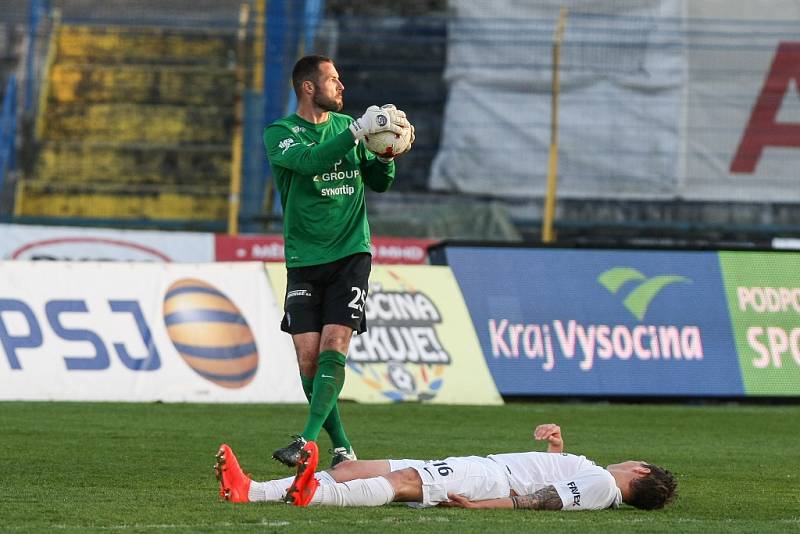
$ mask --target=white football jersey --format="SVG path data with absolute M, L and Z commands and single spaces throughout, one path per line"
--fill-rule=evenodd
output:
M 623 499 L 612 475 L 605 469 L 596 465 L 585 457 L 563 453 L 527 452 L 490 455 L 488 457 L 503 466 L 507 471 L 511 487 L 518 495 L 528 495 L 549 485 L 554 486 L 562 500 L 564 510 L 595 510 L 618 506 Z

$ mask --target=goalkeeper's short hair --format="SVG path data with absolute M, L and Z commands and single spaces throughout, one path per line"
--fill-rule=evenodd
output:
M 303 82 L 308 81 L 312 81 L 316 85 L 318 81 L 319 71 L 319 64 L 327 62 L 333 64 L 334 62 L 331 58 L 321 55 L 311 55 L 300 58 L 296 63 L 292 72 L 292 82 L 296 97 L 300 96 Z

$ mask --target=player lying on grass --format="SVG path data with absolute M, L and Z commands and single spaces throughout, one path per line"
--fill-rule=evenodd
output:
M 677 481 L 670 471 L 642 461 L 628 461 L 601 468 L 583 456 L 564 453 L 560 426 L 545 423 L 534 430 L 534 438 L 548 441 L 548 451 L 445 458 L 439 461 L 405 460 L 366 460 L 346 461 L 327 471 L 315 473 L 319 452 L 314 442 L 308 442 L 303 448 L 296 477 L 262 482 L 253 481 L 243 473 L 233 452 L 228 445 L 223 444 L 217 454 L 214 469 L 220 484 L 220 497 L 233 502 L 281 501 L 296 505 L 377 506 L 395 502 L 419 503 L 423 506 L 559 510 L 594 510 L 617 507 L 621 502 L 643 509 L 659 509 L 674 500 Z

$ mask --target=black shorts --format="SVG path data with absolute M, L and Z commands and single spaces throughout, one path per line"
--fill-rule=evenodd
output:
M 312 332 L 321 332 L 324 325 L 335 324 L 349 326 L 359 334 L 367 330 L 364 311 L 368 289 L 368 282 L 371 269 L 371 255 L 367 253 L 358 253 L 329 263 L 305 267 L 287 268 L 287 285 L 281 330 L 293 334 Z

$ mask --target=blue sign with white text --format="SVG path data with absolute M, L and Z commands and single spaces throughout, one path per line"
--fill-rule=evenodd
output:
M 502 395 L 577 395 L 740 396 L 744 394 L 717 254 L 713 252 L 497 248 L 446 246 L 447 260 L 461 287 L 489 367 Z

